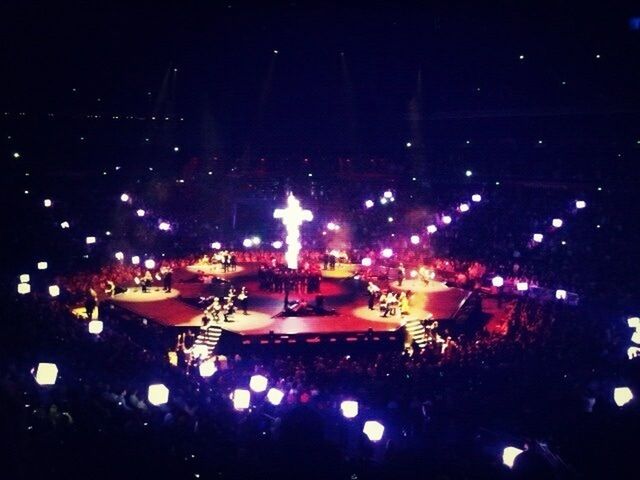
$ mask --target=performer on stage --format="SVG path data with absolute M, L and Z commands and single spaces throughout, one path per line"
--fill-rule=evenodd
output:
M 171 292 L 172 286 L 172 271 L 169 267 L 164 273 L 163 282 L 164 291 L 168 293 Z
M 243 286 L 238 296 L 238 299 L 244 315 L 248 315 L 247 308 L 248 310 L 248 295 L 246 289 L 247 288 Z
M 405 275 L 406 271 L 404 266 L 403 263 L 400 263 L 398 268 L 397 275 L 398 282 L 398 286 L 402 286 L 402 283 L 405 277 Z
M 375 300 L 380 291 L 380 288 L 372 282 L 370 281 L 368 284 L 367 288 L 368 294 L 368 307 L 370 310 L 374 310 Z

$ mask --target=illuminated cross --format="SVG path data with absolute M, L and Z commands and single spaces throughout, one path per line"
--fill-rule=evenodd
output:
M 291 193 L 287 200 L 287 208 L 274 210 L 274 218 L 281 219 L 287 231 L 286 243 L 288 247 L 285 257 L 287 265 L 290 269 L 298 269 L 298 255 L 301 249 L 300 236 L 300 227 L 304 221 L 310 221 L 314 218 L 312 212 L 301 208 L 299 200 Z

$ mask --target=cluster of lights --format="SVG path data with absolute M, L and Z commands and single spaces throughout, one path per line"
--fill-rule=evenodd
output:
M 159 230 L 164 231 L 169 231 L 171 228 L 171 224 L 165 221 L 161 221 L 158 226 Z
M 243 241 L 243 246 L 246 248 L 250 248 L 255 246 L 259 246 L 261 242 L 261 240 L 258 236 L 254 236 L 250 238 L 245 238 Z
M 327 230 L 332 231 L 336 231 L 340 230 L 340 226 L 337 223 L 333 222 L 329 222 L 327 225 Z

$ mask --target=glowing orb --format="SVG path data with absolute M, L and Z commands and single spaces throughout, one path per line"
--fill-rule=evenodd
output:
M 208 359 L 200 364 L 199 367 L 199 372 L 201 377 L 206 378 L 211 377 L 217 370 L 215 363 L 212 359 Z
M 630 388 L 626 387 L 619 387 L 614 389 L 614 401 L 617 406 L 621 407 L 630 402 L 633 398 L 633 394 Z
M 218 250 L 221 249 L 221 243 L 219 242 L 214 242 L 211 244 L 211 248 L 214 249 Z
M 30 275 L 28 274 L 21 274 L 19 277 L 20 282 L 24 283 L 28 283 L 30 280 Z
M 345 418 L 354 418 L 358 415 L 359 409 L 359 405 L 357 401 L 351 400 L 346 400 L 341 402 L 340 407 L 342 414 Z
M 131 260 L 132 264 L 137 265 L 140 263 L 140 259 L 139 256 L 132 256 Z
M 250 379 L 249 385 L 251 389 L 255 392 L 264 392 L 267 388 L 268 384 L 268 380 L 265 376 L 261 375 L 253 375 Z
M 469 211 L 470 208 L 468 204 L 466 203 L 461 203 L 459 206 L 460 213 L 461 212 L 465 212 Z
M 512 469 L 516 458 L 524 451 L 516 447 L 508 446 L 503 451 L 502 459 L 504 465 Z
M 516 287 L 518 291 L 527 291 L 528 289 L 528 283 L 526 282 L 517 282 Z
M 272 242 L 272 247 L 276 249 L 278 249 L 282 248 L 283 244 L 283 242 L 278 240 L 279 241 L 276 241 Z
M 147 397 L 150 404 L 157 406 L 163 405 L 168 402 L 169 394 L 169 389 L 163 384 L 153 384 L 148 387 L 148 393 Z
M 243 389 L 236 389 L 232 394 L 233 405 L 236 410 L 243 410 L 249 408 L 250 404 L 251 394 L 249 390 Z
M 362 259 L 361 264 L 366 267 L 370 267 L 372 265 L 372 261 L 371 258 L 367 257 L 366 257 Z
M 586 202 L 582 200 L 577 200 L 575 203 L 576 210 L 577 209 L 584 209 L 586 206 Z
M 22 295 L 27 294 L 31 292 L 31 287 L 29 283 L 19 283 L 17 287 L 17 292 Z
M 49 296 L 50 295 L 51 297 L 55 297 L 59 296 L 60 292 L 60 289 L 58 285 L 52 285 L 48 287 Z
M 374 206 L 374 202 L 371 200 L 369 199 L 364 202 L 366 208 L 372 208 Z
M 380 422 L 372 420 L 368 420 L 370 421 L 366 421 L 363 427 L 363 433 L 368 437 L 370 441 L 375 442 L 379 441 L 382 439 L 384 432 L 384 426 Z
M 537 243 L 538 243 L 542 242 L 543 238 L 543 234 L 539 233 L 535 233 L 534 235 L 533 233 L 533 241 Z
M 122 193 L 120 197 L 120 199 L 122 202 L 126 202 L 130 200 L 130 196 L 126 193 Z
M 155 268 L 156 264 L 156 262 L 152 259 L 146 259 L 144 263 L 145 268 L 150 269 L 151 269 Z
M 280 405 L 284 396 L 284 394 L 281 390 L 274 388 L 270 388 L 267 394 L 267 399 L 271 404 L 275 406 Z
M 420 237 L 417 235 L 412 235 L 410 238 L 411 243 L 415 245 L 419 244 L 420 242 Z
M 102 321 L 98 320 L 91 320 L 88 324 L 88 332 L 94 335 L 98 335 L 103 332 L 104 325 Z
M 563 220 L 559 218 L 554 218 L 552 221 L 552 226 L 555 228 L 559 228 L 563 226 Z
M 499 288 L 503 286 L 504 284 L 504 279 L 500 276 L 496 276 L 492 278 L 492 284 L 494 287 Z
M 86 236 L 86 244 L 95 244 L 96 242 L 96 237 L 92 236 L 88 236 L 87 238 Z
M 480 194 L 473 194 L 471 198 L 473 202 L 477 203 L 480 202 L 481 202 L 482 198 Z
M 35 375 L 35 379 L 38 384 L 44 386 L 50 385 L 54 385 L 56 382 L 58 374 L 58 368 L 56 364 L 52 363 L 39 363 L 36 369 Z
M 452 221 L 452 220 L 451 216 L 445 215 L 443 216 L 442 217 L 442 222 L 447 225 L 451 223 Z
M 48 263 L 44 261 L 41 261 L 37 263 L 37 269 L 40 270 L 46 270 L 48 267 Z
M 567 294 L 566 290 L 558 289 L 557 289 L 555 293 L 555 298 L 559 300 L 566 300 L 567 298 Z
M 386 258 L 391 258 L 389 257 L 393 256 L 393 250 L 390 248 L 386 248 L 382 250 L 382 256 Z

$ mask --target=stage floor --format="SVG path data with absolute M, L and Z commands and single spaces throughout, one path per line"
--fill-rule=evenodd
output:
M 442 283 L 434 281 L 426 288 L 406 280 L 401 289 L 414 292 L 411 298 L 410 312 L 407 316 L 381 317 L 379 310 L 368 310 L 364 287 L 358 281 L 326 278 L 322 281 L 321 287 L 325 308 L 336 310 L 337 315 L 331 316 L 296 317 L 275 317 L 283 308 L 284 294 L 260 291 L 255 276 L 255 265 L 243 265 L 232 275 L 234 287 L 246 286 L 249 293 L 249 305 L 248 316 L 239 311 L 233 315 L 230 322 L 219 322 L 223 329 L 245 335 L 267 334 L 271 332 L 278 334 L 323 333 L 344 333 L 372 331 L 394 331 L 409 320 L 429 318 L 446 319 L 453 315 L 467 294 L 464 290 L 448 287 Z M 210 287 L 194 280 L 195 268 L 188 268 L 184 271 L 176 272 L 174 287 L 170 293 L 164 293 L 160 287 L 153 287 L 144 294 L 138 286 L 107 300 L 135 314 L 167 326 L 196 327 L 202 325 L 202 308 L 195 306 L 197 298 L 211 295 Z M 301 295 L 291 291 L 289 300 L 304 299 L 313 305 L 316 294 Z M 395 290 L 399 287 L 392 285 Z

